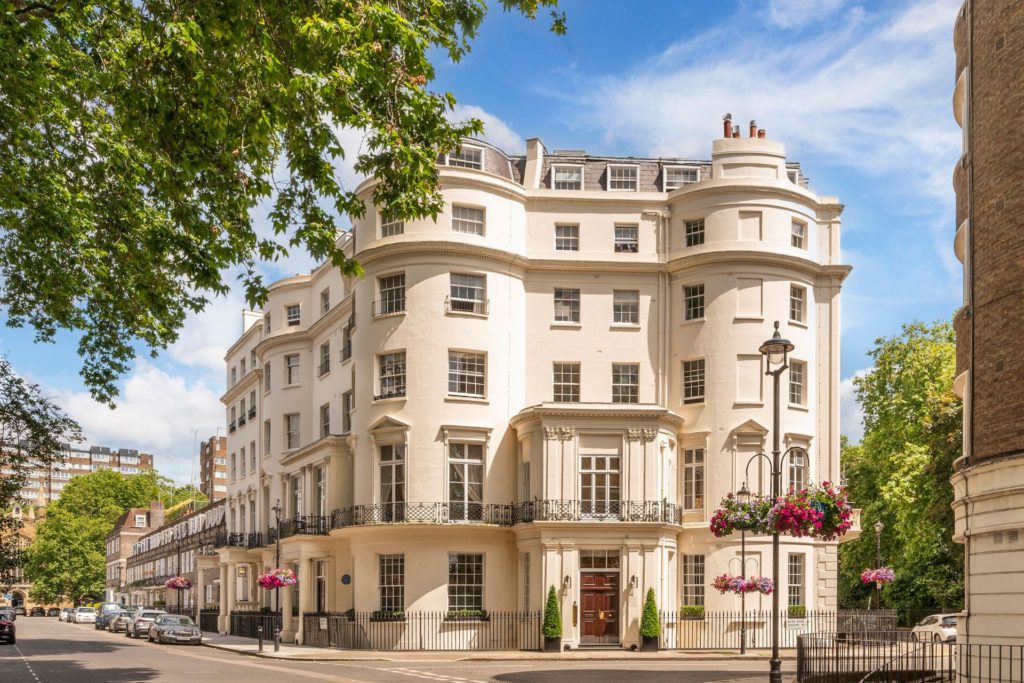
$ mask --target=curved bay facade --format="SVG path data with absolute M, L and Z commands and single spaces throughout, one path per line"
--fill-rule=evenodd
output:
M 712 538 L 707 523 L 721 496 L 740 487 L 749 457 L 770 448 L 771 387 L 758 350 L 776 319 L 796 347 L 782 389 L 782 443 L 807 447 L 808 458 L 786 462 L 783 486 L 839 479 L 839 291 L 849 268 L 839 263 L 839 205 L 834 198 L 816 196 L 778 142 L 754 137 L 714 140 L 711 161 L 595 157 L 581 152 L 550 152 L 531 139 L 525 156 L 509 156 L 485 143 L 468 140 L 459 154 L 439 160 L 445 209 L 435 220 L 392 221 L 371 203 L 373 180 L 359 187 L 369 209 L 341 243 L 365 268 L 364 278 L 347 279 L 330 266 L 272 284 L 265 310 L 245 313 L 245 330 L 226 357 L 229 478 L 228 544 L 221 548 L 222 615 L 244 606 L 270 605 L 253 578 L 275 562 L 276 506 L 282 521 L 281 564 L 299 570 L 298 588 L 282 592 L 283 614 L 356 610 L 381 614 L 426 611 L 460 615 L 541 610 L 550 585 L 559 592 L 567 643 L 636 643 L 643 596 L 652 587 L 663 610 L 701 604 L 710 609 L 738 609 L 740 599 L 711 591 L 714 575 L 739 572 L 739 538 Z M 784 538 L 780 587 L 784 602 L 820 609 L 836 607 L 836 544 Z M 748 538 L 747 575 L 770 574 L 770 537 Z M 754 464 L 750 472 L 750 488 L 768 490 L 768 473 Z M 303 620 L 285 618 L 285 637 L 303 640 Z

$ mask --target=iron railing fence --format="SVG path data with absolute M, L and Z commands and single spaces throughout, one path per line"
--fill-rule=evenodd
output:
M 191 605 L 183 605 L 180 609 L 175 602 L 174 604 L 167 604 L 163 609 L 166 612 L 170 614 L 176 614 L 188 616 L 195 619 L 195 606 Z
M 659 646 L 663 649 L 696 650 L 740 650 L 745 625 L 746 649 L 766 649 L 772 647 L 772 612 L 767 610 L 731 611 L 708 611 L 700 616 L 693 616 L 680 612 L 660 612 L 661 633 Z M 838 633 L 844 638 L 857 638 L 869 633 L 895 631 L 897 615 L 895 610 L 821 610 L 807 612 L 801 617 L 791 616 L 784 610 L 780 615 L 779 644 L 781 648 L 795 648 L 800 635 L 811 633 Z
M 218 630 L 219 609 L 201 609 L 199 613 L 199 618 L 198 623 L 201 631 L 205 633 L 216 633 Z
M 956 644 L 941 642 L 919 642 L 909 631 L 866 632 L 858 635 L 832 633 L 819 633 L 801 634 L 797 639 L 797 682 L 802 683 L 856 683 L 862 681 L 887 681 L 933 683 L 954 681 L 956 673 Z
M 257 612 L 232 612 L 230 616 L 230 634 L 238 636 L 252 638 L 259 638 L 259 628 L 262 627 L 262 638 L 272 640 L 275 627 L 280 627 L 281 621 L 276 615 Z
M 286 520 L 282 520 L 280 524 L 282 539 L 297 535 L 326 535 L 330 529 L 330 516 L 324 515 L 300 515 L 293 519 Z M 276 533 L 276 528 L 272 531 Z
M 336 529 L 356 526 L 401 523 L 415 523 L 442 524 L 471 522 L 507 526 L 511 526 L 511 505 L 475 503 L 404 502 L 367 505 L 358 505 L 333 511 L 331 518 L 331 528 Z
M 364 612 L 350 613 L 304 613 L 304 645 L 350 649 L 396 651 L 461 651 L 540 650 L 543 640 L 541 633 L 542 617 L 541 612 L 489 612 L 477 617 L 455 616 L 447 612 L 418 612 L 396 613 Z
M 1024 683 L 1024 644 L 1018 645 L 965 643 L 956 644 L 957 658 L 957 683 L 979 682 L 990 683 Z
M 682 521 L 682 507 L 664 500 L 660 501 L 566 500 L 532 500 L 518 503 L 512 506 L 512 524 L 539 521 L 586 521 L 590 520 L 634 522 L 654 522 L 680 525 Z

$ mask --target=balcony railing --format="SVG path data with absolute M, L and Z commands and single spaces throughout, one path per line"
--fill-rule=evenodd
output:
M 406 301 L 404 296 L 372 301 L 373 314 L 375 317 L 388 315 L 401 314 L 406 312 Z
M 682 523 L 682 507 L 663 501 L 616 501 L 536 500 L 514 504 L 419 502 L 407 502 L 360 505 L 334 510 L 331 519 L 331 529 L 339 529 L 356 526 L 409 523 L 436 524 L 477 523 L 503 526 L 540 521 L 608 521 L 662 523 L 678 525 Z
M 248 414 L 248 418 L 250 419 L 255 419 L 257 412 L 255 407 L 249 409 Z
M 287 520 L 282 520 L 280 526 L 282 539 L 298 535 L 326 535 L 330 529 L 330 517 L 326 515 L 306 515 Z M 268 543 L 276 542 L 277 527 L 272 527 L 267 531 Z
M 255 548 L 263 547 L 263 534 L 259 532 L 242 533 L 236 532 L 217 534 L 217 547 L 232 547 Z
M 380 394 L 374 394 L 374 400 L 381 400 L 391 398 L 401 398 L 406 396 L 406 390 L 404 385 L 400 386 L 394 386 L 385 388 Z
M 459 298 L 448 296 L 445 299 L 445 310 L 449 313 L 453 312 L 458 313 L 468 313 L 486 316 L 489 314 L 489 300 Z
M 238 421 L 238 426 L 239 428 L 244 425 L 246 424 L 246 420 L 245 413 L 243 413 L 239 416 Z
M 234 420 L 230 422 L 228 426 L 229 430 L 230 433 L 234 433 L 236 430 L 236 420 L 235 422 Z

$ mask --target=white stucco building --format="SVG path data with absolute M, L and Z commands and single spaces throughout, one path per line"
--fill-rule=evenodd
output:
M 714 140 L 711 161 L 596 157 L 580 151 L 548 151 L 539 139 L 528 140 L 526 156 L 510 156 L 482 142 L 468 141 L 459 154 L 440 160 L 445 211 L 434 220 L 391 221 L 370 203 L 373 179 L 359 187 L 369 210 L 342 242 L 366 269 L 363 279 L 347 279 L 330 265 L 272 284 L 264 311 L 244 313 L 244 332 L 227 354 L 228 508 L 229 545 L 220 549 L 223 615 L 245 604 L 270 604 L 253 579 L 275 561 L 268 534 L 278 500 L 285 520 L 281 564 L 298 568 L 299 587 L 283 593 L 285 639 L 302 638 L 302 621 L 286 615 L 319 611 L 540 611 L 549 585 L 559 590 L 567 643 L 635 643 L 644 593 L 653 586 L 662 610 L 700 603 L 711 609 L 739 609 L 739 598 L 715 594 L 708 584 L 721 572 L 739 573 L 739 538 L 714 539 L 707 525 L 720 497 L 740 486 L 749 456 L 770 448 L 771 390 L 758 350 L 777 320 L 794 345 L 792 369 L 783 375 L 782 444 L 807 446 L 809 459 L 787 465 L 785 484 L 839 479 L 839 293 L 850 267 L 840 264 L 840 203 L 811 192 L 797 164 L 787 163 L 782 143 L 752 137 Z M 815 608 L 836 607 L 836 544 L 783 538 L 781 601 Z M 770 538 L 750 538 L 747 574 L 770 574 Z M 752 466 L 751 489 L 768 489 L 767 474 Z M 770 598 L 748 597 L 747 608 L 770 607 Z

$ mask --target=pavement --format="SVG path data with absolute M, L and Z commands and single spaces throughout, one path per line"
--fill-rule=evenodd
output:
M 277 683 L 309 680 L 336 683 L 498 683 L 700 683 L 763 683 L 769 668 L 765 653 L 759 651 L 743 658 L 731 653 L 634 653 L 620 650 L 571 652 L 548 656 L 542 653 L 480 652 L 425 653 L 421 652 L 350 652 L 284 645 L 277 659 L 253 657 L 257 642 L 235 637 L 208 636 L 210 647 L 156 644 L 94 629 L 91 625 L 65 624 L 53 618 L 18 618 L 18 644 L 0 644 L 0 683 Z M 785 680 L 793 680 L 794 661 L 783 661 Z M 327 656 L 347 659 L 318 659 Z
M 634 652 L 620 648 L 596 649 L 578 649 L 555 653 L 544 653 L 533 651 L 454 651 L 448 652 L 345 650 L 284 644 L 275 653 L 272 641 L 266 640 L 260 652 L 258 640 L 244 637 L 204 633 L 203 645 L 211 648 L 270 659 L 310 661 L 476 661 L 480 662 L 499 661 L 690 661 L 743 661 L 766 662 L 770 659 L 770 650 L 755 650 L 742 655 L 733 650 L 716 651 L 712 650 L 693 651 L 663 650 L 656 652 Z M 795 661 L 795 650 L 785 650 L 780 654 L 783 660 Z

